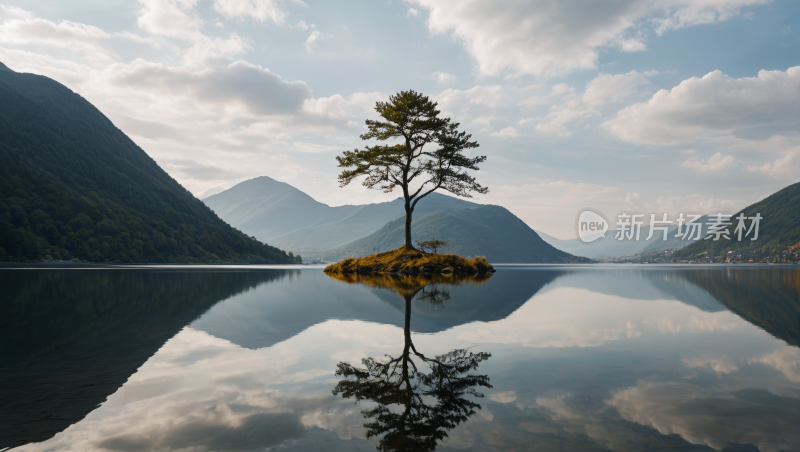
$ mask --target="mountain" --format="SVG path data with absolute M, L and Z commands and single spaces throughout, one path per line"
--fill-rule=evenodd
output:
M 85 99 L 53 80 L 39 75 L 16 73 L 0 63 L 0 260 L 29 261 L 76 258 L 96 262 L 167 263 L 291 263 L 300 260 L 274 247 L 268 246 L 230 227 L 164 171 L 140 148 Z
M 540 237 L 544 241 L 557 249 L 565 252 L 572 253 L 580 250 L 586 247 L 586 244 L 585 244 L 576 238 L 574 239 L 568 239 L 566 240 L 553 237 L 543 232 L 537 230 L 536 232 Z
M 212 188 L 207 190 L 201 195 L 198 198 L 202 200 L 214 195 L 222 192 L 226 190 L 222 187 L 214 187 Z
M 259 177 L 238 184 L 230 189 L 205 199 L 205 203 L 223 219 L 235 227 L 263 241 L 304 254 L 323 251 L 341 246 L 375 232 L 388 222 L 404 215 L 403 201 L 399 198 L 389 202 L 361 205 L 350 205 L 331 207 L 315 200 L 305 193 L 286 183 L 277 181 L 268 177 Z M 433 193 L 419 202 L 415 210 L 415 216 L 441 210 L 479 206 L 471 202 L 437 193 Z
M 783 189 L 756 203 L 745 208 L 731 217 L 732 225 L 727 228 L 730 241 L 723 238 L 717 241 L 709 240 L 703 240 L 686 247 L 675 253 L 674 258 L 680 260 L 697 258 L 702 255 L 711 257 L 726 256 L 730 253 L 737 256 L 741 255 L 743 260 L 752 259 L 757 260 L 781 260 L 781 256 L 789 247 L 797 245 L 800 241 L 800 181 Z M 760 213 L 759 235 L 756 241 L 751 240 L 753 233 L 739 241 L 734 233 L 737 222 L 735 218 L 742 212 L 746 217 L 754 217 Z M 749 229 L 751 222 L 747 220 L 746 224 Z
M 436 238 L 452 242 L 443 252 L 465 256 L 473 256 L 484 255 L 489 261 L 497 263 L 529 263 L 590 262 L 589 259 L 574 256 L 556 249 L 541 239 L 538 234 L 525 223 L 503 207 L 490 205 L 483 205 L 464 209 L 456 209 L 434 212 L 414 217 L 412 223 L 412 234 L 415 240 L 421 241 Z M 402 217 L 390 222 L 374 233 L 344 246 L 325 253 L 323 260 L 338 260 L 348 257 L 360 257 L 397 248 L 403 244 L 405 221 Z

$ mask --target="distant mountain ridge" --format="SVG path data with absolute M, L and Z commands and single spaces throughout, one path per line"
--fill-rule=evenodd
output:
M 310 252 L 319 252 L 341 246 L 370 234 L 388 222 L 404 215 L 402 200 L 398 199 L 389 202 L 361 205 L 348 205 L 332 207 L 315 200 L 300 190 L 286 183 L 263 176 L 240 183 L 228 190 L 205 199 L 205 203 L 222 218 L 235 227 L 263 241 L 306 255 Z M 471 202 L 437 193 L 433 193 L 420 202 L 414 212 L 416 216 L 434 211 L 479 206 Z
M 3 65 L 0 69 L 0 260 L 26 261 L 79 259 L 96 262 L 172 263 L 293 263 L 298 259 L 278 249 L 259 242 L 230 227 L 163 170 L 140 148 L 97 109 L 79 95 L 53 80 L 43 76 L 13 72 Z
M 615 239 L 616 230 L 609 230 L 602 241 L 591 243 L 583 243 L 578 238 L 568 240 L 558 239 L 537 230 L 543 240 L 559 250 L 580 256 L 596 259 L 611 259 L 621 257 L 631 256 L 642 253 L 655 253 L 667 250 L 677 250 L 687 246 L 697 241 L 694 237 L 685 240 L 675 236 L 677 232 L 677 225 L 671 226 L 668 230 L 668 239 L 664 240 L 661 232 L 657 231 L 650 240 L 644 240 L 649 236 L 650 225 L 641 226 L 640 240 L 634 240 L 630 239 L 620 240 Z M 707 226 L 707 215 L 699 217 L 695 222 L 701 225 L 700 241 L 706 236 Z
M 402 198 L 388 202 L 362 205 L 331 207 L 317 201 L 291 185 L 266 177 L 259 177 L 241 183 L 230 189 L 204 200 L 221 218 L 248 234 L 283 248 L 295 250 L 308 259 L 340 260 L 345 257 L 358 257 L 397 248 L 403 244 L 404 211 Z M 526 224 L 503 207 L 479 204 L 438 193 L 433 193 L 420 201 L 414 212 L 412 229 L 415 241 L 436 238 L 453 241 L 447 252 L 467 256 L 484 255 L 495 262 L 588 262 L 588 259 L 573 256 L 556 249 L 546 243 Z

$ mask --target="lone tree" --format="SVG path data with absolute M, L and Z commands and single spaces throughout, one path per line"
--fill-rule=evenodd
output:
M 472 192 L 483 194 L 488 193 L 488 188 L 479 185 L 467 170 L 479 170 L 478 165 L 486 160 L 486 156 L 471 158 L 464 155 L 464 150 L 479 147 L 478 143 L 470 140 L 472 135 L 457 131 L 460 123 L 451 123 L 450 118 L 440 118 L 436 103 L 419 93 L 412 91 L 403 91 L 389 97 L 389 102 L 377 102 L 375 109 L 385 121 L 366 120 L 368 132 L 360 136 L 362 140 L 376 139 L 390 142 L 344 152 L 343 156 L 336 156 L 340 168 L 344 168 L 338 177 L 340 188 L 362 176 L 366 176 L 362 184 L 369 188 L 378 188 L 388 193 L 398 187 L 402 189 L 405 202 L 405 248 L 412 251 L 411 227 L 413 210 L 419 201 L 437 189 L 441 189 L 462 197 L 471 197 Z
M 436 254 L 439 248 L 443 248 L 449 246 L 451 242 L 437 239 L 431 239 L 433 240 L 421 241 L 416 241 L 417 246 L 424 251 L 430 253 Z

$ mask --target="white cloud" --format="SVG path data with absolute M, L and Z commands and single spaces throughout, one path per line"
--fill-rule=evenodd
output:
M 457 80 L 459 78 L 452 74 L 447 73 L 438 71 L 432 73 L 432 79 L 440 83 L 451 83 Z
M 514 138 L 520 136 L 519 132 L 514 127 L 510 126 L 500 130 L 496 132 L 490 133 L 491 136 L 502 138 Z
M 627 193 L 626 196 L 625 200 L 627 204 L 632 205 L 633 205 L 640 199 L 640 195 L 637 193 Z
M 63 21 L 58 24 L 44 19 L 36 18 L 28 18 L 26 19 L 6 20 L 0 28 L 0 39 L 4 42 L 24 43 L 35 42 L 45 42 L 59 44 L 67 46 L 72 45 L 76 42 L 90 43 L 109 38 L 111 35 L 96 27 L 79 23 Z M 8 8 L 3 6 L 4 11 Z
M 241 61 L 222 67 L 216 67 L 194 72 L 178 67 L 170 67 L 137 59 L 130 65 L 120 68 L 111 78 L 111 83 L 116 86 L 144 90 L 151 94 L 156 94 L 164 98 L 211 105 L 229 109 L 237 109 L 241 107 L 254 114 L 285 114 L 300 111 L 305 100 L 311 98 L 312 92 L 304 82 L 287 82 L 267 69 Z
M 303 109 L 304 113 L 320 117 L 345 121 L 358 121 L 359 125 L 366 119 L 375 115 L 374 108 L 377 101 L 384 100 L 387 96 L 378 92 L 371 93 L 357 93 L 345 98 L 339 94 L 328 97 L 312 98 L 304 101 Z
M 214 0 L 214 9 L 229 18 L 233 18 L 250 17 L 257 21 L 264 22 L 271 19 L 275 24 L 280 24 L 284 22 L 286 15 L 282 7 L 282 2 L 278 0 Z
M 635 144 L 672 145 L 712 139 L 732 135 L 743 136 L 747 135 L 766 136 L 774 134 L 800 132 L 800 124 L 797 120 L 800 115 L 800 65 L 784 71 L 760 71 L 757 77 L 729 78 L 719 71 L 714 71 L 700 78 L 689 78 L 670 90 L 661 90 L 654 94 L 650 100 L 623 108 L 614 118 L 604 123 L 604 128 L 621 139 Z
M 30 13 L 19 8 L 0 5 L 0 42 L 8 44 L 43 44 L 73 50 L 82 50 L 81 61 L 88 62 L 107 61 L 116 55 L 110 50 L 114 41 L 123 41 L 139 43 L 153 44 L 152 40 L 129 32 L 109 33 L 95 26 L 63 20 L 57 23 L 44 19 L 35 17 Z
M 211 66 L 217 66 L 230 63 L 234 56 L 242 53 L 251 48 L 238 34 L 232 33 L 229 38 L 225 39 L 219 37 L 211 38 L 204 37 L 195 41 L 192 47 L 185 51 L 182 59 L 185 67 L 192 69 L 200 69 Z
M 693 156 L 681 163 L 682 167 L 694 169 L 703 172 L 720 172 L 731 168 L 734 164 L 734 159 L 731 155 L 725 156 L 720 153 L 716 153 L 706 161 Z
M 7 20 L 12 19 L 30 20 L 36 18 L 33 14 L 27 11 L 15 6 L 0 5 L 0 12 L 2 12 L 2 16 Z
M 494 118 L 494 110 L 513 101 L 516 94 L 514 88 L 497 85 L 479 85 L 466 90 L 447 89 L 432 98 L 437 102 L 444 116 L 451 117 L 454 121 L 464 124 L 469 124 L 478 128 L 481 132 L 488 133 L 492 131 L 491 122 Z
M 137 20 L 138 26 L 153 34 L 184 40 L 190 40 L 202 37 L 201 29 L 203 25 L 202 19 L 193 10 L 196 4 L 196 0 L 138 0 L 143 7 Z
M 480 75 L 498 75 L 505 72 L 516 75 L 558 76 L 574 70 L 596 68 L 599 50 L 606 47 L 615 47 L 628 52 L 645 50 L 645 45 L 640 35 L 641 29 L 651 25 L 659 32 L 671 29 L 722 21 L 740 13 L 743 7 L 754 4 L 764 4 L 765 0 L 654 0 L 650 1 L 624 0 L 608 3 L 587 3 L 581 0 L 545 0 L 505 2 L 501 8 L 492 0 L 405 0 L 429 10 L 428 28 L 435 34 L 450 34 L 462 42 L 474 61 Z
M 534 94 L 518 102 L 517 105 L 524 107 L 533 107 L 543 105 L 549 105 L 559 101 L 565 101 L 574 98 L 575 94 L 575 88 L 565 83 L 559 83 L 552 86 L 550 90 L 547 94 L 543 95 Z
M 639 93 L 642 87 L 650 84 L 649 77 L 657 75 L 657 71 L 649 71 L 641 73 L 634 70 L 627 73 L 614 75 L 601 73 L 588 83 L 584 92 L 581 96 L 581 100 L 588 108 L 599 108 L 609 104 L 622 102 L 627 100 Z
M 797 180 L 800 176 L 800 147 L 795 147 L 788 150 L 785 155 L 772 162 L 769 162 L 762 165 L 748 165 L 747 169 L 750 171 L 763 173 L 778 179 L 782 179 Z
M 410 17 L 414 17 L 418 15 L 420 11 L 414 8 L 409 8 L 407 12 L 407 16 Z
M 708 213 L 727 212 L 735 212 L 750 203 L 743 200 L 727 200 L 710 197 L 706 197 L 699 194 L 693 194 L 686 196 L 676 196 L 670 197 L 662 196 L 657 199 L 658 211 L 673 214 L 681 212 L 698 212 L 704 214 Z
M 322 36 L 321 32 L 315 29 L 309 36 L 305 42 L 305 47 L 308 53 L 313 53 L 317 48 L 316 43 Z
M 543 98 L 533 96 L 519 103 L 525 105 L 534 105 L 556 100 L 559 97 L 563 102 L 552 106 L 549 113 L 533 128 L 540 132 L 563 136 L 572 136 L 567 124 L 583 119 L 602 116 L 606 107 L 623 102 L 639 94 L 643 86 L 649 85 L 649 78 L 657 73 L 651 72 L 640 73 L 634 70 L 627 73 L 614 75 L 601 73 L 588 83 L 584 91 L 580 96 L 576 96 L 573 89 L 564 84 L 559 84 L 554 86 L 550 95 Z M 528 118 L 525 122 L 537 122 L 536 118 Z
M 682 7 L 671 15 L 650 19 L 655 25 L 657 33 L 661 34 L 669 30 L 679 29 L 697 25 L 719 23 L 741 13 L 742 8 L 751 5 L 768 4 L 771 0 L 695 0 L 688 2 L 682 2 Z M 664 2 L 665 6 L 670 3 L 675 2 Z

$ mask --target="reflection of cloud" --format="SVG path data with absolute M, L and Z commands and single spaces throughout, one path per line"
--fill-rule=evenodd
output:
M 624 419 L 653 427 L 663 435 L 676 434 L 694 444 L 703 444 L 718 450 L 731 443 L 750 444 L 757 445 L 762 452 L 776 452 L 780 450 L 796 450 L 800 445 L 800 429 L 796 428 L 800 420 L 800 414 L 796 400 L 777 396 L 763 390 L 750 389 L 730 392 L 718 395 L 710 394 L 705 389 L 686 383 L 660 383 L 644 382 L 636 386 L 617 391 L 606 403 L 616 408 Z
M 585 416 L 572 407 L 566 404 L 565 401 L 566 396 L 571 394 L 561 395 L 554 398 L 537 398 L 536 403 L 540 406 L 548 409 L 554 413 L 553 419 L 580 419 L 585 417 Z
M 361 408 L 353 404 L 347 404 L 347 408 L 340 406 L 333 406 L 321 408 L 305 414 L 301 419 L 302 424 L 308 427 L 317 427 L 336 432 L 339 438 L 343 440 L 348 440 L 354 438 L 366 438 L 366 430 L 363 425 L 363 416 L 361 412 Z
M 789 380 L 796 383 L 800 383 L 800 349 L 789 347 L 780 350 L 776 350 L 759 358 L 750 359 L 749 362 L 759 362 L 770 366 L 784 374 Z
M 256 350 L 245 349 L 192 328 L 186 328 L 168 342 L 98 409 L 49 441 L 25 446 L 25 452 L 57 450 L 80 452 L 106 450 L 118 451 L 175 450 L 201 452 L 212 450 L 227 451 L 254 450 L 305 436 L 308 429 L 317 427 L 334 431 L 341 438 L 364 438 L 360 408 L 332 397 L 329 392 L 311 393 L 299 387 L 333 374 L 333 364 L 327 361 L 305 363 L 310 364 L 297 368 L 300 357 L 298 349 L 309 349 L 305 345 L 281 346 Z M 273 385 L 290 386 L 287 392 L 271 389 Z M 329 368 L 324 371 L 313 364 Z M 292 389 L 301 394 L 291 394 Z
M 96 445 L 103 449 L 126 452 L 153 450 L 168 451 L 202 447 L 202 450 L 229 451 L 251 450 L 257 448 L 279 444 L 285 440 L 303 436 L 304 430 L 296 415 L 288 413 L 261 413 L 244 417 L 235 425 L 228 425 L 220 419 L 193 419 L 181 425 L 169 424 L 155 431 L 148 431 L 146 435 L 136 433 L 119 435 L 101 441 Z
M 517 398 L 516 391 L 506 391 L 502 392 L 497 392 L 492 394 L 487 397 L 494 401 L 501 403 L 509 403 L 514 402 Z
M 597 347 L 613 341 L 626 339 L 637 340 L 648 335 L 679 334 L 691 334 L 732 329 L 742 325 L 743 321 L 730 311 L 706 312 L 676 301 L 654 300 L 644 303 L 609 295 L 594 293 L 584 289 L 560 287 L 550 292 L 537 295 L 535 303 L 527 303 L 500 323 L 491 323 L 476 325 L 466 331 L 460 331 L 459 338 L 478 343 L 522 344 L 528 347 L 560 348 L 565 347 Z M 583 313 L 576 317 L 575 312 Z
M 719 359 L 688 358 L 682 358 L 682 362 L 686 365 L 687 368 L 700 368 L 708 366 L 716 372 L 719 373 L 729 373 L 739 369 L 727 356 Z

